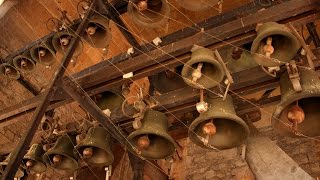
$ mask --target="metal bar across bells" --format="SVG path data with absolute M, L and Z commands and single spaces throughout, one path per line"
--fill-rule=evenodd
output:
M 92 11 L 90 10 L 86 13 L 85 17 L 78 27 L 76 33 L 77 35 L 73 37 L 67 50 L 61 62 L 62 65 L 58 67 L 56 72 L 53 77 L 53 78 L 44 94 L 42 99 L 38 105 L 32 117 L 32 122 L 30 127 L 20 140 L 15 151 L 12 152 L 11 158 L 1 178 L 3 180 L 14 179 L 14 176 L 24 156 L 27 151 L 35 133 L 39 125 L 42 118 L 46 111 L 50 101 L 57 87 L 55 87 L 56 82 L 59 81 L 64 74 L 66 68 L 70 62 L 75 50 L 76 44 L 79 43 L 80 38 L 79 37 L 85 31 L 85 27 L 87 26 L 89 21 L 88 18 L 92 15 Z M 93 0 L 92 4 L 90 9 L 95 8 L 96 0 Z

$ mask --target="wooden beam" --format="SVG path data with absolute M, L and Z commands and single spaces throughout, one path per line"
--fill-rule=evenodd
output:
M 28 130 L 20 140 L 15 151 L 12 152 L 11 158 L 4 172 L 1 177 L 2 180 L 14 179 L 14 176 L 22 161 L 23 157 L 29 148 L 29 146 L 33 138 L 33 137 L 37 130 L 41 120 L 46 111 L 52 97 L 56 89 L 55 85 L 57 81 L 59 81 L 63 75 L 75 51 L 77 43 L 79 43 L 80 39 L 79 37 L 84 33 L 85 29 L 89 22 L 89 18 L 93 13 L 90 9 L 86 14 L 84 20 L 80 24 L 76 32 L 77 35 L 73 37 L 67 50 L 65 55 L 61 61 L 62 66 L 59 66 L 49 85 L 47 89 L 44 93 L 43 98 L 38 105 L 34 113 L 33 114 L 30 128 Z M 95 8 L 95 0 L 94 0 L 90 8 Z
M 33 85 L 21 75 L 20 76 L 20 77 L 17 81 L 23 86 L 31 93 L 35 96 L 39 95 L 40 93 L 40 91 L 35 88 L 34 85 Z
M 128 156 L 129 156 L 130 163 L 134 174 L 133 173 L 133 177 L 132 180 L 140 180 L 144 179 L 144 171 L 145 161 L 141 159 L 133 154 L 129 152 Z

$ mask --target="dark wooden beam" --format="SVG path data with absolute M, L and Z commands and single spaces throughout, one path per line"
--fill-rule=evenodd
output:
M 86 14 L 84 20 L 80 24 L 75 33 L 78 35 L 73 37 L 67 50 L 65 55 L 61 61 L 61 66 L 59 66 L 49 85 L 36 109 L 33 114 L 30 128 L 27 131 L 21 138 L 17 146 L 16 150 L 12 152 L 10 160 L 4 172 L 1 177 L 2 180 L 14 179 L 14 176 L 22 161 L 23 157 L 27 151 L 35 133 L 36 133 L 41 120 L 47 109 L 50 103 L 50 100 L 54 94 L 56 88 L 55 86 L 56 82 L 60 80 L 64 73 L 72 57 L 76 47 L 76 45 L 80 40 L 79 36 L 83 35 L 85 28 L 88 24 L 89 20 L 88 18 L 92 15 L 92 11 L 89 10 Z M 95 0 L 94 0 L 90 8 L 95 8 Z
M 20 76 L 20 77 L 17 81 L 23 86 L 31 93 L 35 96 L 39 95 L 40 93 L 40 91 L 36 89 L 37 88 L 33 86 L 35 85 L 33 85 L 21 75 Z
M 320 47 L 320 41 L 319 36 L 317 32 L 317 29 L 314 23 L 315 22 L 310 22 L 312 23 L 309 23 L 306 25 L 310 35 L 312 38 L 314 44 L 316 48 Z
M 130 164 L 132 168 L 133 172 L 133 176 L 132 180 L 140 180 L 144 179 L 144 171 L 145 161 L 140 158 L 129 152 L 128 151 L 129 161 L 130 159 Z

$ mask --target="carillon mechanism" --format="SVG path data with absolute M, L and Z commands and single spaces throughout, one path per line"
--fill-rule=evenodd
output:
M 78 156 L 74 152 L 74 148 L 73 144 L 74 144 L 68 135 L 64 135 L 60 137 L 59 137 L 54 146 L 50 149 L 43 155 L 43 159 L 45 163 L 55 169 L 59 170 L 63 170 L 69 173 L 74 171 L 79 168 L 78 161 L 77 163 Z
M 295 91 L 295 90 L 290 80 L 288 73 L 284 73 L 280 79 L 281 97 L 281 101 L 278 106 L 277 106 L 272 118 L 272 124 L 274 129 L 279 133 L 286 136 L 297 137 L 300 133 L 309 136 L 319 136 L 320 120 L 319 122 L 320 113 L 319 109 L 320 103 L 320 81 L 319 77 L 316 72 L 303 68 L 298 68 L 300 76 L 301 91 Z
M 128 4 L 128 12 L 134 22 L 139 25 L 147 27 L 154 28 L 158 27 L 168 22 L 168 20 L 170 13 L 170 8 L 166 0 L 130 0 Z
M 245 122 L 241 118 L 236 115 L 233 105 L 231 96 L 227 95 L 225 101 L 221 98 L 212 98 L 209 96 L 206 97 L 209 107 L 208 111 L 201 113 L 199 117 L 194 120 L 190 126 L 188 134 L 191 141 L 199 146 L 210 149 L 219 149 L 219 150 L 232 148 L 241 145 L 247 138 L 249 134 L 249 129 Z
M 202 1 L 196 0 L 176 0 L 179 5 L 188 10 L 193 11 L 201 11 L 206 10 L 210 8 L 214 8 L 214 6 L 218 4 L 221 1 L 219 0 L 200 0 Z
M 10 62 L 4 63 L 0 65 L 0 73 L 5 76 L 11 79 L 16 79 L 16 80 L 20 78 L 20 72 L 13 66 L 12 59 Z
M 216 58 L 211 50 L 204 48 L 201 48 L 197 49 L 192 52 L 191 59 L 186 63 L 185 64 L 182 70 L 181 74 L 185 82 L 190 86 L 194 88 L 201 89 L 206 89 L 211 88 L 216 86 L 223 80 L 225 73 L 222 66 L 221 65 Z
M 71 29 L 67 29 L 62 31 L 56 32 L 52 39 L 52 44 L 55 50 L 56 51 L 63 55 L 66 53 L 67 49 L 68 48 L 72 38 L 75 36 L 74 31 Z M 73 56 L 76 57 L 80 55 L 82 53 L 83 49 L 83 42 L 80 40 L 78 44 L 76 44 L 76 48 L 74 53 Z
M 30 54 L 33 60 L 38 63 L 47 66 L 51 66 L 56 60 L 56 52 L 52 44 L 52 40 L 50 39 L 43 43 L 33 46 L 30 50 Z
M 1 176 L 4 172 L 6 168 L 7 167 L 11 157 L 12 153 L 10 153 L 6 158 L 4 161 L 0 162 L 0 178 Z M 19 179 L 23 177 L 24 176 L 24 172 L 22 167 L 20 165 L 14 177 L 15 178 Z
M 110 136 L 108 132 L 102 127 L 94 127 L 90 128 L 87 134 L 85 139 L 79 144 L 76 147 L 77 151 L 87 164 L 94 166 L 103 167 L 111 165 L 114 159 L 113 152 L 112 154 L 111 147 L 111 143 L 112 141 Z
M 273 22 L 268 22 L 257 26 L 257 36 L 253 42 L 251 48 L 251 52 L 255 61 L 260 65 L 267 67 L 271 67 L 278 66 L 290 61 L 296 54 L 301 46 L 298 40 L 286 26 Z
M 111 31 L 109 27 L 109 19 L 106 19 L 105 17 L 98 15 L 94 15 L 90 20 L 90 21 L 86 29 L 86 33 L 83 34 L 83 39 L 84 37 L 85 42 L 89 43 L 92 47 L 99 48 L 106 48 L 109 44 L 111 40 Z
M 138 153 L 143 157 L 147 159 L 162 159 L 171 156 L 175 151 L 175 143 L 171 136 L 167 132 L 168 128 L 168 124 L 166 116 L 163 113 L 149 109 L 145 113 L 144 117 L 141 122 L 142 122 L 141 128 L 131 133 L 128 137 L 129 142 L 130 142 L 129 146 L 132 145 L 137 149 Z
M 34 70 L 35 69 L 35 65 L 36 65 L 34 60 L 31 57 L 29 53 L 30 52 L 26 52 L 26 53 L 19 55 L 13 58 L 13 64 L 19 71 L 26 72 L 30 72 Z
M 33 144 L 30 148 L 27 153 L 24 157 L 23 160 L 23 164 L 25 168 L 26 169 L 31 172 L 36 174 L 40 174 L 46 171 L 46 166 L 44 162 L 43 161 L 42 157 L 44 153 L 44 151 L 42 145 L 38 144 Z

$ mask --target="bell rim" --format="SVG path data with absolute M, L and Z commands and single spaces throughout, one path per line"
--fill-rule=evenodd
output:
M 245 131 L 245 139 L 244 137 L 243 141 L 239 142 L 239 145 L 243 144 L 248 138 L 250 134 L 250 130 L 246 123 L 238 116 L 234 114 L 229 113 L 224 113 L 223 115 L 218 113 L 215 113 L 215 115 L 208 117 L 203 118 L 203 117 L 200 116 L 194 120 L 191 124 L 188 129 L 188 136 L 191 141 L 195 144 L 199 146 L 208 149 L 212 149 L 206 146 L 198 140 L 198 138 L 195 133 L 194 130 L 199 124 L 210 119 L 224 119 L 226 118 L 226 114 L 228 115 L 228 120 L 234 120 L 240 124 L 243 128 Z M 233 147 L 220 148 L 220 150 L 229 149 L 237 146 L 233 146 Z M 201 122 L 199 121 L 202 120 Z M 195 122 L 198 121 L 197 123 Z M 218 146 L 217 148 L 219 149 Z
M 35 61 L 30 57 L 29 57 L 26 55 L 21 54 L 16 56 L 15 56 L 12 61 L 15 68 L 20 71 L 23 72 L 31 72 L 35 69 L 36 65 Z M 21 58 L 22 58 L 23 58 L 28 60 L 32 65 L 32 66 L 31 70 L 24 70 L 24 69 L 19 67 L 16 61 Z
M 4 70 L 5 66 L 9 66 L 9 67 L 14 69 L 17 73 L 17 75 L 15 76 L 9 76 L 4 74 L 4 73 L 1 75 L 6 76 L 7 76 L 11 79 L 15 79 L 16 80 L 20 78 L 21 76 L 20 71 L 13 65 L 9 63 L 4 63 L 0 65 L 0 72 L 2 73 Z
M 38 63 L 46 66 L 50 66 L 50 65 L 54 64 L 54 61 L 53 61 L 49 63 L 42 62 L 42 61 L 40 62 L 38 57 L 35 56 L 35 52 L 37 48 L 41 48 L 40 47 L 45 49 L 51 53 L 49 54 L 52 54 L 55 58 L 56 53 L 54 49 L 47 48 L 50 47 L 42 44 L 39 44 L 34 46 L 30 49 L 30 55 L 33 60 Z
M 140 18 L 133 18 L 133 17 L 135 14 L 135 9 L 131 0 L 129 0 L 128 6 L 127 7 L 127 11 L 131 18 L 134 22 L 136 24 L 146 27 L 151 28 L 155 28 L 159 27 L 164 24 L 168 20 L 171 13 L 171 11 L 170 7 L 167 3 L 162 3 L 165 2 L 167 1 L 165 0 L 161 0 L 162 4 L 163 5 L 165 5 L 164 9 L 166 10 L 163 13 L 163 18 L 162 18 L 158 21 L 153 23 L 147 22 L 143 22 L 145 21 L 138 19 Z

